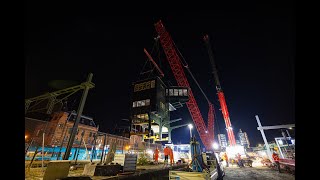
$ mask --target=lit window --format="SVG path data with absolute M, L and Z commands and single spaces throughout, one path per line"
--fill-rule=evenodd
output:
M 155 80 L 152 80 L 151 83 L 151 88 L 154 88 L 155 86 Z
M 183 92 L 182 89 L 179 89 L 179 96 L 183 96 Z
M 145 100 L 142 100 L 141 102 L 141 106 L 145 106 Z
M 138 84 L 135 84 L 134 87 L 134 92 L 138 91 Z
M 169 96 L 173 96 L 173 89 L 169 89 Z
M 135 102 L 137 101 L 133 102 L 133 107 L 136 107 L 137 106 L 137 102 Z
M 137 107 L 141 107 L 141 103 L 143 103 L 141 101 L 137 101 Z
M 150 99 L 146 99 L 146 106 L 149 106 L 150 104 Z
M 149 81 L 145 83 L 145 89 L 150 89 L 151 83 L 150 81 Z
M 188 94 L 187 89 L 183 89 L 183 94 L 184 96 L 188 96 Z
M 178 96 L 178 89 L 174 89 L 174 96 Z

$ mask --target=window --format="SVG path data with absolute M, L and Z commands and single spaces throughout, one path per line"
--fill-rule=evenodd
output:
M 141 106 L 145 106 L 145 100 L 142 100 L 141 102 Z
M 164 95 L 168 96 L 169 95 L 169 91 L 170 90 L 166 89 L 166 94 Z
M 169 96 L 173 96 L 173 89 L 169 89 Z
M 187 89 L 183 89 L 183 96 L 188 96 L 188 94 Z
M 178 96 L 178 89 L 174 89 L 174 96 Z
M 150 89 L 151 83 L 150 81 L 149 81 L 145 83 L 145 89 Z
M 133 102 L 133 107 L 136 107 L 137 106 L 137 102 L 135 102 L 137 101 Z
M 141 101 L 137 101 L 137 107 L 141 107 L 141 103 L 143 103 Z
M 155 80 L 152 80 L 151 83 L 151 88 L 154 88 L 155 86 Z
M 179 96 L 183 96 L 183 90 L 181 89 L 179 89 Z
M 146 99 L 146 104 L 144 105 L 149 106 L 150 104 L 150 99 Z

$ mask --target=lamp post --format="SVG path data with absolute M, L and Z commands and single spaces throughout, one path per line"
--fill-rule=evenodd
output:
M 192 130 L 193 126 L 192 124 L 188 124 L 188 125 L 190 132 L 190 138 L 192 138 L 192 133 L 191 128 Z

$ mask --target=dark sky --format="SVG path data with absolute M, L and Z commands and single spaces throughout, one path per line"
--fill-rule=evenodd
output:
M 258 114 L 263 125 L 290 124 L 295 122 L 295 82 L 294 78 L 295 50 L 295 26 L 294 7 L 292 3 L 282 4 L 234 4 L 215 2 L 205 9 L 195 7 L 186 9 L 181 8 L 152 11 L 146 7 L 133 10 L 128 10 L 103 4 L 83 3 L 68 5 L 40 5 L 35 3 L 25 2 L 24 40 L 25 54 L 25 94 L 26 98 L 34 97 L 53 90 L 48 84 L 51 80 L 66 80 L 80 83 L 86 80 L 87 75 L 92 71 L 95 88 L 89 91 L 83 114 L 93 117 L 102 130 L 108 132 L 113 128 L 116 122 L 129 116 L 131 84 L 139 78 L 139 74 L 146 60 L 143 47 L 150 52 L 154 44 L 153 38 L 157 35 L 153 24 L 162 19 L 164 25 L 187 62 L 191 70 L 210 100 L 214 102 L 218 125 L 215 130 L 225 134 L 224 122 L 220 111 L 212 76 L 208 54 L 202 38 L 205 33 L 210 36 L 222 88 L 225 94 L 232 125 L 236 134 L 240 128 L 247 133 L 252 144 L 263 142 L 254 116 Z M 208 108 L 206 101 L 188 75 L 189 82 L 206 121 Z M 173 142 L 188 143 L 189 130 L 185 127 L 173 131 Z M 180 124 L 193 121 L 185 106 L 173 113 L 173 118 L 182 117 Z M 164 72 L 168 75 L 171 82 L 175 84 L 173 77 L 167 65 L 167 61 L 163 53 L 161 63 Z M 280 136 L 279 130 L 271 130 L 267 132 L 268 140 Z M 80 100 L 81 93 L 76 96 Z

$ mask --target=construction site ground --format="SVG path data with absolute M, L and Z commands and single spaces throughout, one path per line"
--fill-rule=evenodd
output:
M 282 172 L 280 174 L 277 170 L 273 169 L 263 166 L 248 167 L 240 168 L 236 166 L 231 166 L 229 167 L 225 167 L 225 175 L 224 180 L 294 180 L 295 176 L 286 172 Z
M 231 165 L 228 167 L 224 167 L 225 173 L 225 175 L 224 180 L 294 180 L 295 176 L 291 174 L 284 171 L 280 173 L 276 170 L 265 166 L 257 165 L 252 166 L 254 167 L 249 167 L 239 168 L 239 167 L 235 165 Z M 43 175 L 42 167 L 37 167 L 39 168 L 30 168 L 29 172 L 26 168 L 25 179 L 28 180 L 42 180 Z M 137 169 L 136 173 L 142 173 L 151 172 L 156 170 L 163 169 L 163 164 L 158 164 L 160 165 L 155 165 L 137 166 Z M 70 170 L 69 173 L 68 177 L 81 176 L 83 172 L 83 168 L 81 168 L 74 170 Z M 92 176 L 91 179 L 93 180 L 112 179 L 114 176 L 107 177 L 105 176 Z M 43 169 L 45 171 L 46 166 Z

